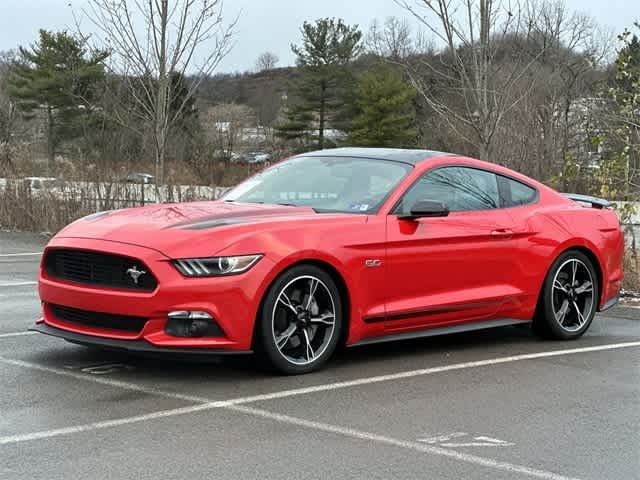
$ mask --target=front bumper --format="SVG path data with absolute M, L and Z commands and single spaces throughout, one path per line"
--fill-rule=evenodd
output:
M 111 342 L 113 347 L 139 351 L 147 349 L 154 351 L 201 350 L 205 353 L 218 353 L 223 351 L 248 352 L 251 348 L 255 320 L 272 262 L 265 257 L 249 271 L 240 275 L 225 277 L 201 278 L 184 278 L 174 267 L 166 256 L 157 251 L 139 246 L 103 240 L 71 238 L 54 238 L 46 248 L 56 247 L 82 249 L 127 256 L 140 260 L 152 271 L 158 281 L 157 287 L 151 292 L 118 289 L 75 283 L 47 276 L 47 272 L 41 269 L 38 289 L 43 305 L 43 319 L 33 329 L 42 333 L 54 334 L 77 343 L 93 344 L 105 346 L 103 342 Z M 55 316 L 48 305 L 59 305 L 86 311 L 117 315 L 125 315 L 147 319 L 141 331 L 127 331 L 106 329 L 69 322 Z M 203 311 L 212 316 L 224 334 L 218 337 L 179 337 L 168 335 L 165 329 L 168 314 L 172 311 Z
M 130 353 L 151 354 L 170 354 L 182 356 L 215 355 L 228 355 L 249 354 L 253 351 L 239 351 L 219 349 L 187 348 L 164 348 L 155 346 L 144 340 L 120 340 L 80 334 L 53 327 L 44 322 L 36 324 L 28 330 L 64 339 L 75 344 L 87 346 L 93 346 L 116 351 L 122 351 Z

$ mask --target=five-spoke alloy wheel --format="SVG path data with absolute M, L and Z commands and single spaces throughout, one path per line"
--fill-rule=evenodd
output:
M 288 270 L 276 280 L 267 293 L 259 319 L 259 334 L 257 349 L 266 356 L 269 363 L 282 373 L 293 374 L 307 373 L 320 367 L 333 353 L 338 343 L 342 329 L 342 306 L 339 292 L 332 278 L 323 270 L 311 265 L 302 265 Z
M 589 258 L 580 251 L 569 251 L 560 256 L 554 263 L 546 279 L 539 309 L 534 324 L 537 330 L 545 336 L 564 340 L 578 338 L 587 330 L 596 312 L 598 305 L 599 292 L 597 278 L 593 265 Z

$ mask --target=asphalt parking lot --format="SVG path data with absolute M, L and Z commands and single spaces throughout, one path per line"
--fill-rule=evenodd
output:
M 40 313 L 35 284 L 40 253 L 46 239 L 35 235 L 0 233 L 0 479 L 146 478 L 393 479 L 640 479 L 640 308 L 618 308 L 597 317 L 587 336 L 578 341 L 566 343 L 537 341 L 527 329 L 510 328 L 345 350 L 321 372 L 299 377 L 278 377 L 265 374 L 247 357 L 201 364 L 177 363 L 171 360 L 150 360 L 91 350 L 25 331 Z

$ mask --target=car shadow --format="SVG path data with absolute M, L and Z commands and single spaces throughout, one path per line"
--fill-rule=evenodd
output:
M 69 344 L 68 348 L 51 348 L 32 355 L 31 360 L 43 364 L 78 370 L 87 369 L 106 364 L 122 365 L 121 371 L 132 370 L 131 377 L 144 376 L 145 380 L 162 379 L 175 379 L 182 382 L 195 383 L 214 380 L 218 383 L 266 378 L 282 377 L 265 366 L 254 355 L 221 356 L 184 358 L 169 355 L 145 356 L 118 351 L 112 351 Z M 521 327 L 505 327 L 461 333 L 353 347 L 342 347 L 325 367 L 317 372 L 302 377 L 319 376 L 335 381 L 342 373 L 362 371 L 365 364 L 370 372 L 376 370 L 376 366 L 387 366 L 391 363 L 404 364 L 413 364 L 412 360 L 422 358 L 428 355 L 438 359 L 438 365 L 442 363 L 440 358 L 459 352 L 477 352 L 489 347 L 509 349 L 508 355 L 519 350 L 518 346 L 539 342 L 527 326 Z

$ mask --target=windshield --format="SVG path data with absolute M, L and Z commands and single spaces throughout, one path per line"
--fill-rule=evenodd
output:
M 248 179 L 231 190 L 222 198 L 226 201 L 254 203 L 284 204 L 295 206 L 309 206 L 320 212 L 375 213 L 387 196 L 411 169 L 410 165 L 390 161 L 343 157 L 305 156 L 284 161 Z

